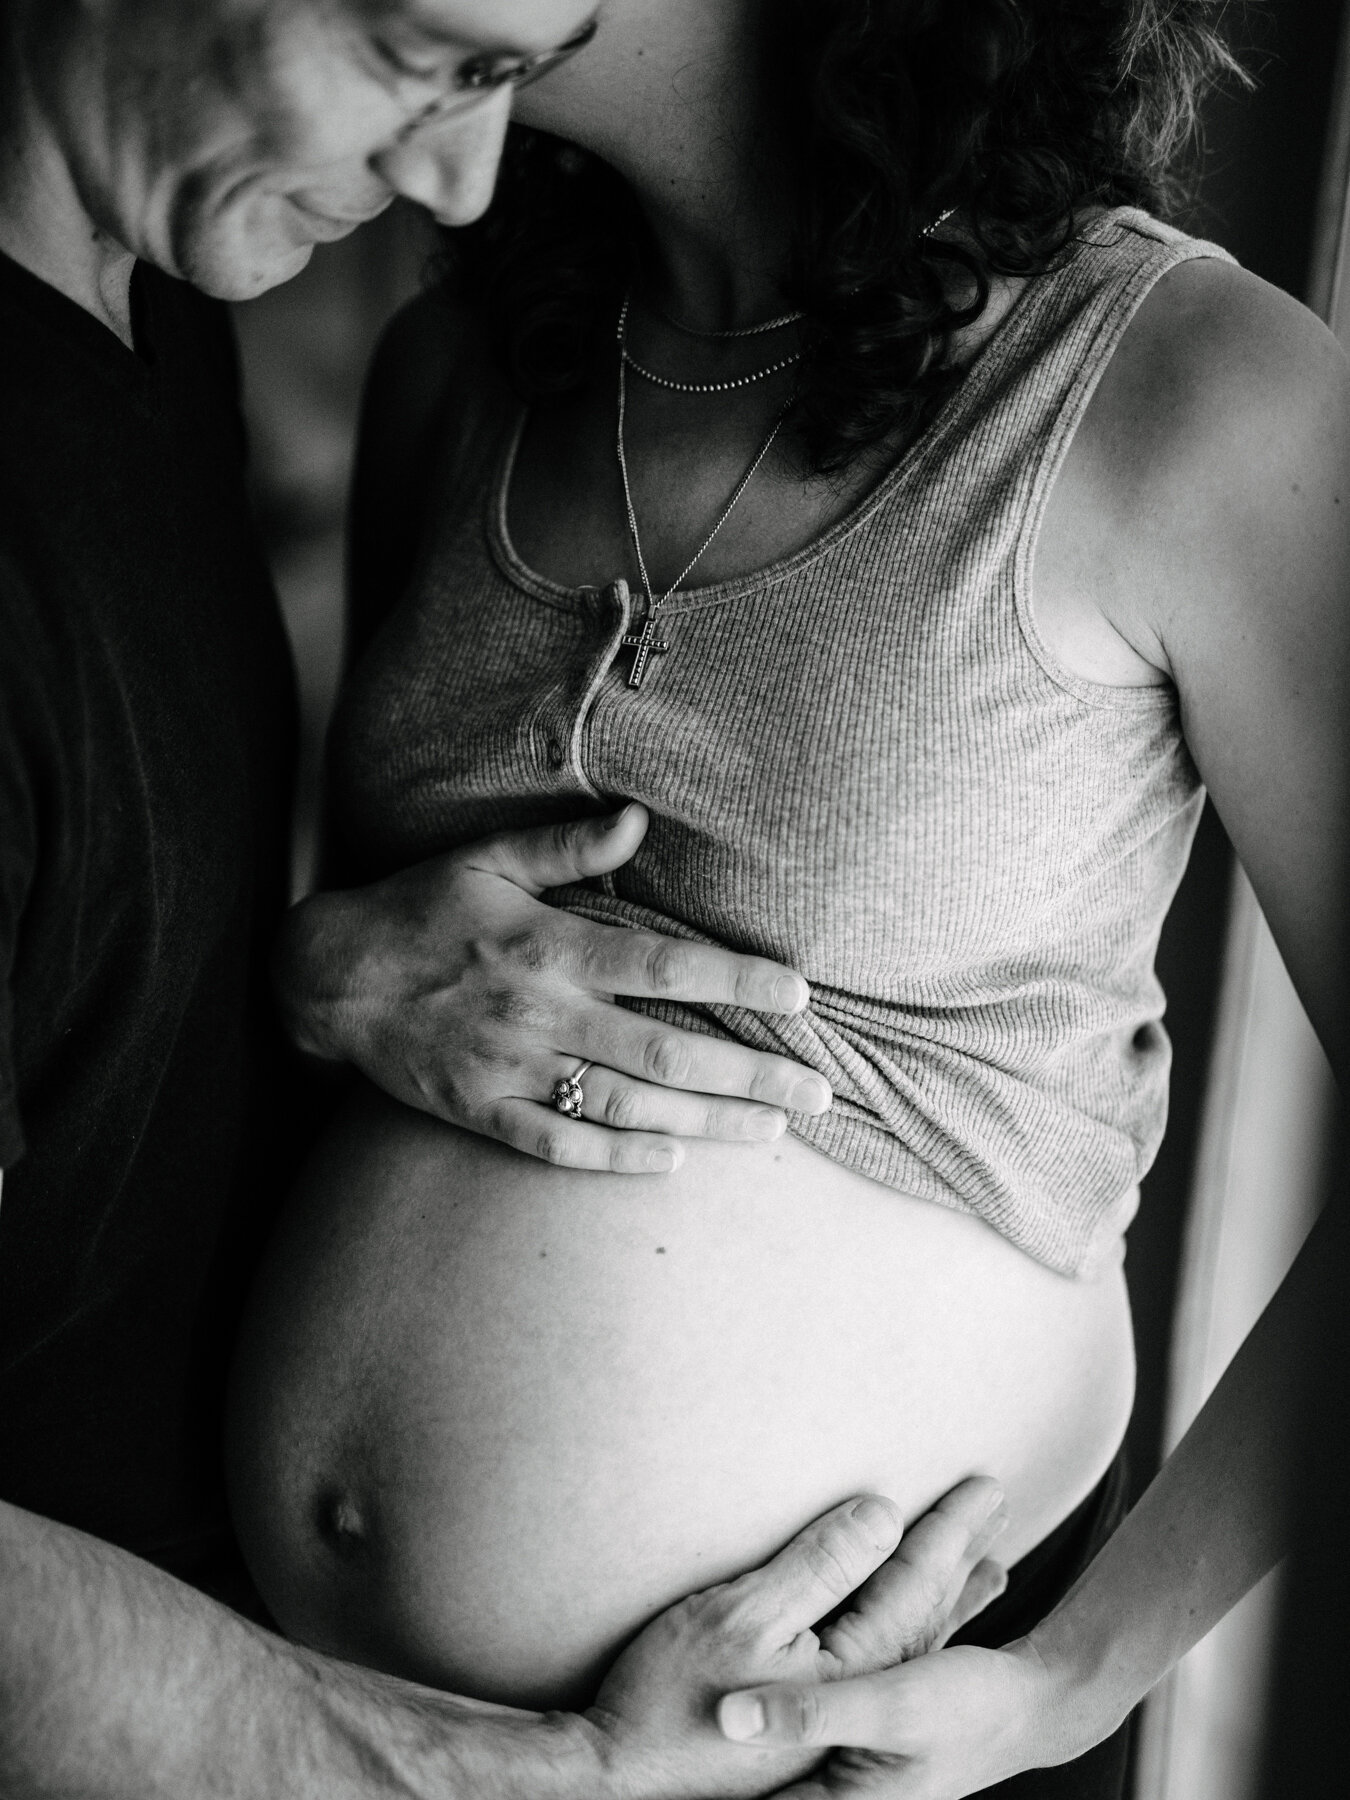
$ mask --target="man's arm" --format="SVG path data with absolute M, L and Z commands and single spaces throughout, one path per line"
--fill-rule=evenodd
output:
M 749 1758 L 720 1739 L 713 1719 L 716 1693 L 740 1681 L 851 1673 L 927 1640 L 992 1597 L 1002 1579 L 983 1556 L 1002 1518 L 993 1482 L 972 1480 L 951 1493 L 906 1542 L 907 1560 L 886 1564 L 901 1528 L 890 1502 L 848 1502 L 809 1526 L 765 1567 L 678 1605 L 652 1623 L 616 1664 L 591 1715 L 538 1715 L 466 1700 L 321 1656 L 275 1637 L 134 1556 L 0 1502 L 0 1791 L 36 1800 L 507 1800 L 707 1800 L 718 1794 L 763 1794 L 809 1765 L 798 1752 Z M 811 1629 L 882 1565 L 891 1571 L 846 1631 L 841 1620 L 818 1639 Z
M 196 1800 L 196 1796 L 257 1796 L 259 1800 L 410 1800 L 414 1796 L 490 1795 L 505 1800 L 563 1800 L 600 1793 L 595 1749 L 574 1718 L 545 1719 L 462 1701 L 314 1655 L 264 1631 L 143 1561 L 78 1532 L 0 1503 L 0 1791 L 42 1800 Z

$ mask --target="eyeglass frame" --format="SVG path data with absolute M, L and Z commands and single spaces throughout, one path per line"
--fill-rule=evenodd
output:
M 400 136 L 405 138 L 427 125 L 471 109 L 477 101 L 505 87 L 517 90 L 542 78 L 590 44 L 598 31 L 598 20 L 592 17 L 564 42 L 549 49 L 524 54 L 486 51 L 468 57 L 455 69 L 455 90 L 430 102 L 407 123 Z

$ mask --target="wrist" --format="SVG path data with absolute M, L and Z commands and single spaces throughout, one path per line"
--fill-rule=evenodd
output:
M 1034 1665 L 1043 1696 L 1041 1715 L 1058 1761 L 1081 1755 L 1115 1731 L 1141 1697 L 1122 1678 L 1122 1664 L 1109 1633 L 1098 1635 L 1083 1632 L 1075 1620 L 1061 1612 L 1053 1612 L 1022 1639 L 1006 1648 Z
M 545 1714 L 539 1722 L 541 1728 L 552 1734 L 556 1766 L 560 1783 L 556 1790 L 557 1800 L 619 1800 L 621 1785 L 617 1777 L 612 1746 L 602 1731 L 588 1716 L 572 1712 Z M 529 1800 L 545 1791 L 536 1787 L 530 1791 Z
M 334 1774 L 351 1766 L 353 1799 L 377 1800 L 615 1800 L 598 1732 L 576 1713 L 533 1713 L 475 1701 L 302 1651 L 310 1669 L 311 1695 L 324 1717 Z M 349 1790 L 336 1780 L 324 1800 L 345 1800 Z
M 343 894 L 318 892 L 295 904 L 285 917 L 272 960 L 273 983 L 285 1029 L 298 1049 L 327 1061 L 345 1061 L 340 1045 L 340 1018 L 349 995 L 351 973 L 342 930 Z M 339 970 L 346 972 L 346 979 L 339 980 Z

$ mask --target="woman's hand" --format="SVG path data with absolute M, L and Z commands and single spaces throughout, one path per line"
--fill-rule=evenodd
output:
M 893 1504 L 873 1497 L 843 1505 L 812 1524 L 765 1567 L 681 1602 L 653 1622 L 618 1660 L 588 1715 L 608 1778 L 605 1791 L 642 1800 L 762 1794 L 806 1772 L 821 1757 L 818 1745 L 774 1744 L 749 1752 L 718 1734 L 716 1719 L 718 1693 L 752 1680 L 818 1683 L 864 1674 L 938 1644 L 1003 1590 L 1004 1574 L 985 1554 L 1007 1520 L 999 1488 L 988 1478 L 971 1478 L 949 1492 L 891 1551 L 902 1529 Z M 836 1610 L 852 1594 L 847 1612 Z
M 842 1795 L 875 1800 L 961 1800 L 1028 1769 L 1056 1765 L 1082 1755 L 1121 1722 L 1114 1715 L 1093 1719 L 1067 1674 L 1052 1667 L 1029 1638 L 996 1650 L 957 1645 L 886 1671 L 828 1685 L 788 1684 L 727 1695 L 718 1707 L 723 1733 L 759 1751 L 842 1746 L 814 1774 L 782 1790 L 792 1800 L 825 1800 Z
M 614 870 L 632 857 L 647 827 L 645 809 L 632 804 L 611 817 L 501 835 L 428 861 L 363 889 L 318 894 L 293 909 L 277 953 L 278 986 L 288 1026 L 299 1047 L 324 1058 L 349 1062 L 397 1099 L 530 1155 L 565 1166 L 638 1172 L 669 1170 L 682 1159 L 681 1137 L 768 1141 L 786 1129 L 784 1109 L 816 1114 L 829 1106 L 831 1093 L 823 1077 L 787 1059 L 667 1025 L 614 1004 L 616 996 L 726 1004 L 779 1015 L 801 1011 L 810 994 L 800 975 L 766 959 L 574 917 L 538 899 L 545 889 Z M 548 1103 L 555 1082 L 589 1060 L 582 1120 L 565 1118 Z

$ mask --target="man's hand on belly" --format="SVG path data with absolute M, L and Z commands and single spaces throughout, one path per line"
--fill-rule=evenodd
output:
M 892 1503 L 871 1497 L 849 1501 L 810 1525 L 764 1567 L 677 1604 L 653 1622 L 615 1664 L 587 1716 L 607 1778 L 606 1794 L 637 1800 L 764 1794 L 806 1772 L 821 1758 L 818 1750 L 750 1749 L 730 1742 L 717 1729 L 717 1702 L 728 1690 L 763 1681 L 816 1683 L 857 1676 L 933 1648 L 1001 1591 L 1005 1577 L 985 1555 L 1006 1519 L 999 1488 L 985 1477 L 962 1482 L 913 1528 L 893 1555 L 902 1524 Z M 748 1669 L 779 1671 L 748 1678 Z
M 666 1025 L 616 1005 L 615 996 L 726 1004 L 768 1013 L 799 1012 L 809 997 L 802 977 L 766 959 L 577 918 L 541 902 L 544 890 L 611 871 L 632 857 L 647 827 L 645 810 L 632 804 L 611 817 L 505 834 L 427 861 L 367 888 L 314 895 L 293 910 L 278 950 L 278 985 L 289 1028 L 302 1050 L 351 1064 L 398 1100 L 538 1158 L 564 1166 L 637 1172 L 667 1172 L 682 1160 L 681 1138 L 766 1142 L 785 1130 L 784 1108 L 813 1114 L 827 1109 L 832 1095 L 823 1077 L 786 1059 Z M 567 1118 L 549 1103 L 554 1083 L 587 1061 L 582 1118 Z

